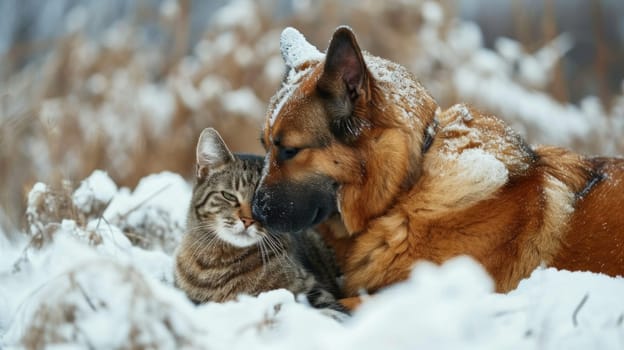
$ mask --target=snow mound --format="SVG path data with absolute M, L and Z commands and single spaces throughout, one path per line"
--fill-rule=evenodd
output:
M 102 194 L 113 195 L 103 217 L 89 220 L 85 223 L 67 219 L 45 224 L 46 239 L 36 241 L 37 232 L 19 242 L 0 241 L 0 349 L 40 348 L 44 347 L 106 349 L 125 347 L 164 349 L 358 349 L 502 349 L 623 349 L 624 342 L 624 279 L 586 272 L 571 272 L 552 269 L 538 269 L 509 294 L 494 294 L 492 281 L 479 264 L 467 257 L 458 257 L 440 266 L 429 263 L 417 263 L 408 280 L 389 287 L 370 297 L 351 318 L 341 323 L 304 303 L 287 290 L 274 290 L 255 297 L 241 296 L 235 302 L 194 305 L 172 284 L 173 256 L 155 245 L 147 247 L 132 241 L 114 219 L 123 213 L 149 211 L 148 207 L 157 207 L 171 214 L 170 219 L 181 220 L 191 192 L 190 186 L 176 174 L 162 173 L 145 178 L 133 192 L 122 188 L 113 193 L 104 173 L 93 173 L 74 193 L 95 193 L 90 198 L 109 198 Z M 34 209 L 51 194 L 48 186 L 38 183 L 30 194 Z M 94 187 L 87 191 L 89 182 Z
M 93 213 L 93 212 L 101 214 L 105 208 L 117 192 L 117 186 L 109 176 L 103 171 L 99 170 L 95 170 L 89 177 L 82 182 L 78 189 L 73 194 L 73 202 L 82 212 L 87 213 Z
M 187 210 L 191 196 L 191 186 L 179 175 L 168 172 L 164 172 L 148 176 L 142 179 L 133 192 L 126 188 L 121 189 L 112 200 L 102 215 L 107 221 L 120 227 L 135 244 L 147 249 L 157 248 L 171 254 L 179 242 L 185 226 Z

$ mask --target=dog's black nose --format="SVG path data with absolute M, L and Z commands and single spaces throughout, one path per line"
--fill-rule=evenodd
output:
M 260 192 L 256 192 L 252 204 L 252 218 L 257 221 L 264 225 L 266 222 L 267 215 L 266 212 L 266 202 L 267 202 L 265 193 Z

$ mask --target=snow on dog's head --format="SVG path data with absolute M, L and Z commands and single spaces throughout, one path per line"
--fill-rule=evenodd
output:
M 286 64 L 290 68 L 294 68 L 308 61 L 320 61 L 324 60 L 325 55 L 319 51 L 316 47 L 309 43 L 304 36 L 296 28 L 288 27 L 282 31 L 280 39 L 280 47 L 282 56 Z

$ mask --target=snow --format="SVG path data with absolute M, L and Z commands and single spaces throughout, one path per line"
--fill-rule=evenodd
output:
M 258 16 L 255 2 L 248 0 L 233 0 L 215 12 L 211 18 L 215 26 L 221 29 L 243 28 L 247 33 L 253 33 L 258 31 L 261 25 Z
M 411 73 L 399 64 L 363 52 L 365 62 L 371 74 L 382 87 L 382 91 L 386 94 L 386 99 L 396 104 L 397 112 L 401 114 L 404 121 L 412 126 L 420 122 L 410 106 L 420 105 L 424 104 L 420 97 L 425 93 L 424 89 L 416 80 Z M 308 62 L 324 62 L 325 56 L 318 49 L 309 43 L 301 33 L 292 27 L 288 27 L 282 32 L 280 43 L 282 55 L 287 67 L 291 67 L 281 88 L 275 95 L 270 108 L 271 112 L 269 124 L 273 125 L 283 106 L 298 89 L 299 85 L 316 66 L 310 65 L 304 68 L 298 69 L 301 64 Z
M 295 68 L 289 69 L 286 77 L 281 88 L 278 91 L 271 100 L 269 110 L 273 112 L 270 112 L 269 124 L 272 126 L 277 118 L 284 105 L 299 87 L 301 83 L 305 78 L 313 69 L 314 66 L 308 66 L 308 67 L 297 71 Z
M 180 98 L 183 104 L 187 107 L 192 110 L 197 110 L 201 107 L 203 100 L 201 93 L 193 86 L 191 82 L 185 79 L 175 78 L 174 77 L 173 84 L 177 94 Z
M 466 150 L 459 155 L 457 160 L 463 171 L 460 171 L 467 181 L 474 183 L 482 183 L 484 182 L 496 184 L 500 186 L 504 185 L 508 179 L 508 171 L 505 164 L 496 158 L 491 154 L 477 148 Z
M 431 24 L 436 26 L 440 25 L 443 21 L 444 17 L 444 13 L 439 3 L 432 1 L 425 1 L 422 6 L 422 14 L 425 20 Z
M 230 87 L 228 82 L 222 78 L 218 76 L 214 75 L 208 75 L 202 79 L 199 86 L 199 90 L 205 100 L 211 100 L 221 95 L 223 91 L 227 91 Z
M 303 35 L 297 29 L 290 27 L 286 27 L 282 32 L 280 38 L 280 51 L 285 64 L 288 67 L 287 74 L 282 86 L 274 96 L 271 101 L 269 109 L 270 113 L 269 124 L 273 125 L 284 105 L 298 88 L 300 84 L 316 65 L 311 64 L 302 68 L 300 66 L 307 62 L 314 62 L 316 63 L 324 61 L 325 55 L 319 51 L 316 47 L 309 43 Z M 274 72 L 277 69 L 273 68 Z
M 255 94 L 250 88 L 245 87 L 237 90 L 227 92 L 222 95 L 221 100 L 222 105 L 225 111 L 232 114 L 243 115 L 259 121 L 264 117 L 265 105 Z
M 73 194 L 73 200 L 78 208 L 85 212 L 91 212 L 93 209 L 94 202 L 107 204 L 114 196 L 117 192 L 117 186 L 107 174 L 107 173 L 101 170 L 95 170 L 89 177 L 82 181 L 81 185 L 76 190 Z
M 537 87 L 544 87 L 550 80 L 551 73 L 555 65 L 563 55 L 565 55 L 573 46 L 573 42 L 572 38 L 564 33 L 555 38 L 532 55 L 526 55 L 520 62 L 520 77 L 527 85 Z
M 386 100 L 395 104 L 396 110 L 407 124 L 413 127 L 418 124 L 422 123 L 421 119 L 415 114 L 413 106 L 423 106 L 422 96 L 428 95 L 425 90 L 410 72 L 406 70 L 403 66 L 382 58 L 376 57 L 364 52 L 364 59 L 368 69 L 375 80 L 385 95 Z
M 166 0 L 161 3 L 161 4 L 159 9 L 160 13 L 163 17 L 168 19 L 172 19 L 176 17 L 180 14 L 180 7 L 177 1 L 171 0 Z
M 114 197 L 102 215 L 108 224 L 100 226 L 110 227 L 110 224 L 118 224 L 124 231 L 137 232 L 144 232 L 148 237 L 139 238 L 153 243 L 156 249 L 171 253 L 179 243 L 186 221 L 187 207 L 191 197 L 191 186 L 179 175 L 168 172 L 164 172 L 157 174 L 153 174 L 142 179 L 132 193 L 128 188 L 122 188 Z
M 282 60 L 279 56 L 275 55 L 268 60 L 264 68 L 263 75 L 270 81 L 279 81 L 283 76 L 285 72 L 284 68 L 284 64 Z
M 288 27 L 282 31 L 280 39 L 280 47 L 283 59 L 288 67 L 294 68 L 308 61 L 324 61 L 325 55 L 319 51 L 316 47 L 310 44 L 303 35 L 296 28 Z
M 107 87 L 107 80 L 106 78 L 103 74 L 97 73 L 89 77 L 87 81 L 87 87 L 89 91 L 90 92 L 95 95 L 100 95 L 104 93 Z
M 341 323 L 302 303 L 287 290 L 274 290 L 256 297 L 242 296 L 236 301 L 220 304 L 212 303 L 196 306 L 187 300 L 182 292 L 172 286 L 172 253 L 133 245 L 114 219 L 119 213 L 148 212 L 155 206 L 170 213 L 169 220 L 183 220 L 191 189 L 183 179 L 172 173 L 155 174 L 143 179 L 134 191 L 125 188 L 117 189 L 104 172 L 97 171 L 82 182 L 73 198 L 107 198 L 112 194 L 112 201 L 105 213 L 106 221 L 95 219 L 83 226 L 72 220 L 62 220 L 50 240 L 38 247 L 26 239 L 12 243 L 0 237 L 0 347 L 4 349 L 50 346 L 73 348 L 107 349 L 122 346 L 148 346 L 159 349 L 189 348 L 232 349 L 413 349 L 417 348 L 454 349 L 621 349 L 624 344 L 624 279 L 594 273 L 560 271 L 550 268 L 539 268 L 509 294 L 494 294 L 492 280 L 477 263 L 467 257 L 457 257 L 440 266 L 424 262 L 418 263 L 407 281 L 391 286 L 371 297 L 345 322 Z M 47 186 L 40 183 L 34 186 L 28 198 L 33 203 L 47 191 Z M 483 160 L 483 154 L 464 152 L 467 161 Z
M 449 29 L 448 39 L 448 44 L 455 54 L 462 56 L 467 55 L 476 51 L 483 46 L 483 38 L 479 27 L 475 23 L 469 22 L 462 22 Z
M 126 188 L 122 188 L 115 196 L 105 212 L 104 216 L 109 219 L 113 219 L 117 215 L 128 215 L 128 213 L 144 204 L 143 208 L 150 207 L 159 208 L 170 213 L 171 219 L 178 223 L 183 224 L 186 219 L 187 208 L 186 207 L 191 195 L 190 191 L 191 187 L 180 175 L 169 172 L 164 172 L 150 175 L 142 179 L 132 193 Z M 171 205 L 172 200 L 176 203 L 186 203 L 183 205 Z
M 479 100 L 496 110 L 500 110 L 502 115 L 512 115 L 517 116 L 517 120 L 512 120 L 512 126 L 519 130 L 527 129 L 538 130 L 540 134 L 552 144 L 564 145 L 576 140 L 587 138 L 594 126 L 588 128 L 586 117 L 579 108 L 569 104 L 559 104 L 542 93 L 530 91 L 520 85 L 514 84 L 506 77 L 494 76 L 485 76 L 473 68 L 480 64 L 476 63 L 472 67 L 460 68 L 455 73 L 454 80 L 459 94 L 463 96 L 469 101 Z
M 285 290 L 270 291 L 257 297 L 242 296 L 235 302 L 194 306 L 173 285 L 173 251 L 183 235 L 191 187 L 181 176 L 171 173 L 154 174 L 143 179 L 135 189 L 119 188 L 103 171 L 95 171 L 67 195 L 81 216 L 54 217 L 59 202 L 49 186 L 36 182 L 28 196 L 28 231 L 9 235 L 0 228 L 0 349 L 16 349 L 45 340 L 53 348 L 101 348 L 150 346 L 154 348 L 269 349 L 458 349 L 623 349 L 624 341 L 624 280 L 599 274 L 540 268 L 507 295 L 492 292 L 492 281 L 478 264 L 463 256 L 439 266 L 418 262 L 410 278 L 373 296 L 344 324 L 298 302 L 298 298 Z M 278 45 L 288 68 L 296 68 L 303 63 L 324 61 L 324 55 L 292 27 L 283 31 L 263 21 L 256 4 L 251 0 L 236 0 L 210 15 L 217 30 L 202 36 L 194 51 L 171 70 L 171 76 L 161 80 L 151 75 L 162 62 L 142 53 L 152 52 L 132 39 L 133 26 L 120 22 L 107 31 L 103 43 L 93 40 L 79 41 L 69 53 L 69 81 L 85 81 L 85 92 L 102 102 L 91 103 L 80 93 L 43 99 L 35 114 L 53 137 L 67 121 L 67 115 L 76 114 L 86 140 L 94 139 L 102 132 L 116 170 L 128 161 L 145 125 L 157 136 L 169 128 L 177 110 L 205 111 L 209 100 L 225 112 L 259 117 L 263 114 L 258 98 L 263 90 L 251 91 L 220 69 L 224 60 L 254 70 L 253 64 L 261 64 L 261 77 L 271 83 L 280 81 L 285 72 Z M 436 86 L 444 86 L 456 100 L 468 101 L 505 119 L 532 142 L 555 144 L 588 151 L 587 142 L 597 142 L 595 152 L 621 155 L 621 134 L 624 129 L 624 94 L 617 95 L 610 110 L 591 95 L 582 100 L 579 106 L 558 102 L 545 91 L 557 62 L 573 45 L 565 34 L 533 52 L 525 52 L 520 44 L 509 39 L 497 41 L 496 51 L 487 50 L 478 25 L 449 18 L 438 3 L 426 0 L 409 6 L 420 6 L 423 22 L 421 30 L 387 33 L 412 44 L 396 50 L 396 60 L 409 68 L 400 72 L 389 62 L 365 53 L 368 67 L 380 83 L 397 86 L 386 98 L 397 102 L 420 94 L 420 86 L 410 84 L 409 71 L 413 71 L 436 96 Z M 481 195 L 505 182 L 511 160 L 494 158 L 486 148 L 500 145 L 484 144 L 482 149 L 469 149 L 443 160 L 456 162 L 455 172 L 436 176 L 438 183 L 453 175 L 482 186 L 472 196 Z M 287 80 L 273 102 L 272 121 L 306 75 L 314 68 L 314 62 L 307 69 L 288 69 Z M 60 163 L 54 162 L 45 143 L 29 142 L 26 147 L 36 156 L 34 168 L 43 179 Z M 573 210 L 571 200 L 553 191 L 545 194 L 545 210 L 557 212 L 562 219 Z M 105 51 L 135 55 L 124 67 L 92 71 Z M 55 20 L 69 32 L 91 27 L 79 5 L 65 20 Z M 182 14 L 177 0 L 160 1 L 160 15 L 170 22 Z M 458 104 L 459 128 L 465 128 L 475 117 L 463 106 Z M 292 4 L 299 11 L 314 12 L 308 0 Z M 411 122 L 416 117 L 403 110 L 404 121 Z M 85 76 L 72 74 L 74 69 L 87 72 Z M 407 105 L 420 103 L 416 98 L 405 101 Z M 554 186 L 566 186 L 550 178 Z
M 138 92 L 138 107 L 149 117 L 153 135 L 163 135 L 166 129 L 168 129 L 176 108 L 175 98 L 171 92 L 162 85 L 152 84 L 148 84 L 141 87 Z

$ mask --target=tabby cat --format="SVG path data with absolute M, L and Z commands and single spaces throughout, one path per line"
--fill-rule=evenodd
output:
M 211 301 L 222 302 L 234 299 L 240 294 L 256 295 L 264 291 L 280 288 L 285 288 L 297 295 L 304 294 L 312 306 L 346 313 L 346 309 L 336 300 L 341 296 L 337 280 L 339 272 L 332 253 L 315 231 L 311 230 L 299 235 L 279 234 L 268 231 L 252 218 L 250 204 L 257 184 L 261 176 L 263 157 L 232 154 L 215 129 L 207 128 L 201 134 L 197 147 L 196 183 L 194 187 L 187 222 L 187 232 L 176 252 L 175 283 L 196 303 Z

